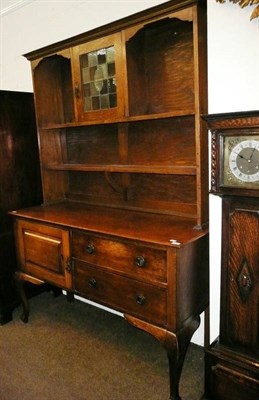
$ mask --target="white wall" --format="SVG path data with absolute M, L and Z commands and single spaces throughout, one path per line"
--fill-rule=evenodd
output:
M 0 25 L 1 52 L 0 57 L 0 90 L 32 91 L 30 63 L 21 55 L 36 49 L 70 37 L 126 16 L 164 2 L 152 0 L 84 0 L 23 0 L 23 6 L 1 16 Z M 250 21 L 251 7 L 241 9 L 238 5 L 227 2 L 223 4 L 216 3 L 216 0 L 208 0 L 208 57 L 209 109 L 210 113 L 259 109 L 259 20 Z M 210 267 L 211 341 L 218 335 L 219 324 L 220 257 L 221 235 L 221 202 L 216 196 L 210 196 Z M 194 335 L 193 342 L 203 344 L 203 323 L 201 327 Z
M 163 0 L 96 0 L 24 0 L 24 6 L 17 9 L 12 12 L 2 16 L 0 29 L 1 41 L 0 89 L 5 90 L 32 91 L 31 73 L 29 62 L 21 55 L 26 53 L 53 43 L 68 38 L 142 10 L 164 2 Z

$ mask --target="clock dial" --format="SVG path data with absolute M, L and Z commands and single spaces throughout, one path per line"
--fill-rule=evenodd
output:
M 223 141 L 223 146 L 224 162 L 222 166 L 222 184 L 228 186 L 236 187 L 259 188 L 259 136 L 252 135 L 238 136 L 224 136 Z
M 236 178 L 244 182 L 254 182 L 259 181 L 259 141 L 255 140 L 244 140 L 235 146 L 230 153 L 229 161 L 229 165 L 230 169 Z

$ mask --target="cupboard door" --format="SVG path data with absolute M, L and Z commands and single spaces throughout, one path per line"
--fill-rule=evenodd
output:
M 98 120 L 101 118 L 118 118 L 124 114 L 125 104 L 125 87 L 126 74 L 125 63 L 122 56 L 123 52 L 121 36 L 121 32 L 102 38 L 77 46 L 72 49 L 73 53 L 73 73 L 74 95 L 75 100 L 77 117 L 79 121 Z
M 65 230 L 50 226 L 22 220 L 17 220 L 16 230 L 19 262 L 21 271 L 27 274 L 39 279 L 67 289 L 71 288 L 70 258 L 69 245 L 69 232 Z

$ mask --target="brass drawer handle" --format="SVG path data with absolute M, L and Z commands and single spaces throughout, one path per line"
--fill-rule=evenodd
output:
M 144 305 L 146 303 L 146 299 L 144 295 L 140 294 L 136 296 L 136 298 L 137 304 L 142 305 Z
M 88 282 L 90 287 L 95 288 L 97 287 L 97 282 L 95 278 L 90 278 Z
M 89 243 L 86 247 L 85 249 L 88 254 L 93 254 L 95 252 L 95 248 L 93 244 L 91 243 Z
M 135 258 L 135 262 L 136 266 L 141 268 L 145 266 L 147 262 L 146 263 L 146 259 L 142 256 L 138 256 Z

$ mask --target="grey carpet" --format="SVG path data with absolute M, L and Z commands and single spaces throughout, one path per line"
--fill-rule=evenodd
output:
M 14 320 L 0 328 L 0 400 L 141 400 L 145 399 L 154 400 L 169 400 L 168 366 L 166 354 L 159 342 L 149 335 L 131 326 L 122 318 L 100 309 L 76 300 L 72 303 L 68 303 L 63 295 L 55 298 L 48 291 L 30 300 L 31 308 L 30 320 L 28 324 L 24 324 L 19 320 L 20 308 L 16 309 L 14 313 Z M 203 349 L 197 345 L 191 344 L 188 350 L 181 381 L 180 389 L 183 400 L 199 400 L 203 393 L 203 370 L 204 366 Z

